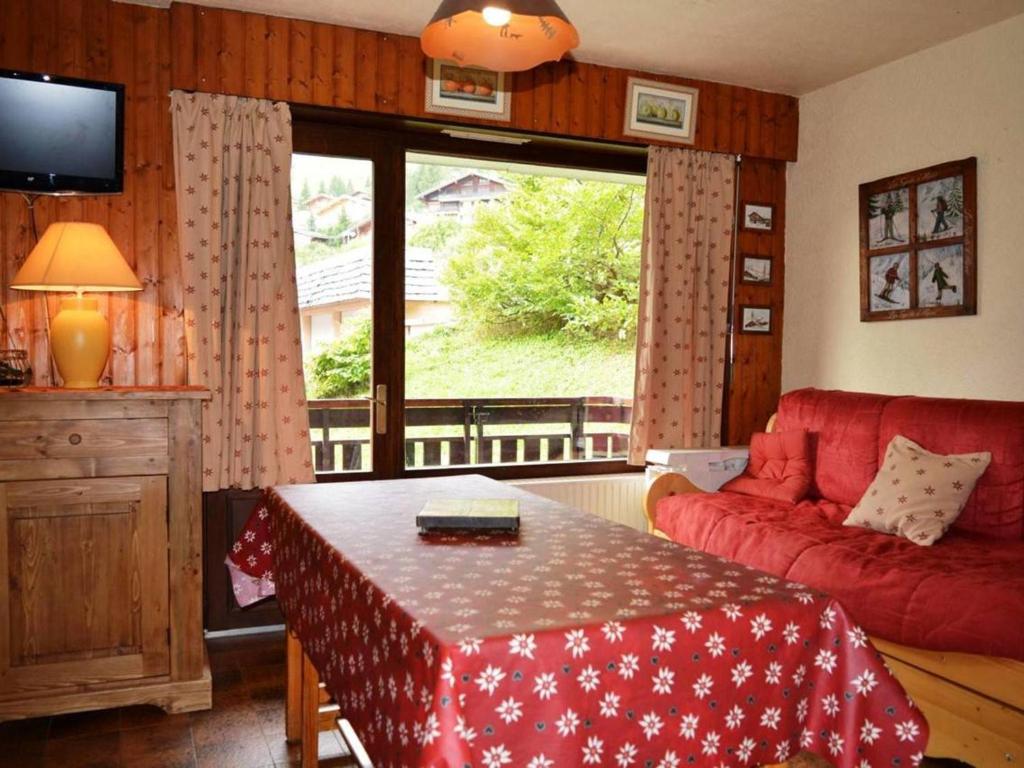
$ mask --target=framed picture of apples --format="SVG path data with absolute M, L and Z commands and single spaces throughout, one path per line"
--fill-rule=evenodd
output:
M 698 95 L 698 90 L 690 87 L 630 77 L 628 81 L 624 135 L 683 144 L 692 144 L 695 136 Z
M 505 85 L 505 74 L 477 68 L 462 67 L 438 60 L 429 60 L 426 84 L 425 109 L 428 113 L 472 117 L 509 123 L 511 100 Z

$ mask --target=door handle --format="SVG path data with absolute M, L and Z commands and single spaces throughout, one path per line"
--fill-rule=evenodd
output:
M 378 384 L 375 389 L 375 396 L 367 396 L 362 398 L 372 403 L 374 407 L 373 420 L 375 433 L 378 435 L 383 435 L 387 434 L 387 386 L 383 384 Z

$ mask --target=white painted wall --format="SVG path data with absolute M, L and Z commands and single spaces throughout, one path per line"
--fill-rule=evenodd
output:
M 1024 400 L 1024 14 L 1019 16 L 808 94 L 800 99 L 799 162 L 790 166 L 788 178 L 786 263 L 786 319 L 783 344 L 783 391 L 804 386 L 890 393 Z M 978 157 L 978 316 L 968 317 L 861 323 L 859 317 L 858 184 L 971 155 Z

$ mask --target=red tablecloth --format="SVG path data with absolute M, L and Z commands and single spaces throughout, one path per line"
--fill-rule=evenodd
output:
M 265 519 L 254 516 L 252 540 L 243 540 L 235 562 L 266 556 L 268 525 L 278 596 L 288 622 L 378 766 L 617 766 L 748 766 L 780 761 L 805 748 L 843 767 L 917 765 L 927 740 L 927 725 L 867 640 L 833 599 L 799 585 L 652 537 L 480 477 L 461 478 L 284 487 L 269 492 Z M 520 537 L 418 536 L 414 515 L 431 498 L 518 497 L 523 525 Z

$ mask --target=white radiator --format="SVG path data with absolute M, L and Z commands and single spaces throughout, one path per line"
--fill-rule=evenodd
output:
M 645 485 L 644 473 L 587 476 L 560 478 L 515 480 L 508 483 L 522 489 L 581 510 L 596 514 L 616 523 L 624 524 L 645 532 L 647 528 L 642 502 Z

